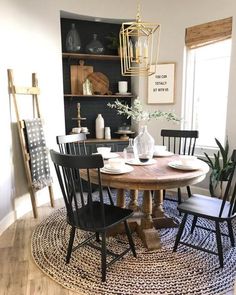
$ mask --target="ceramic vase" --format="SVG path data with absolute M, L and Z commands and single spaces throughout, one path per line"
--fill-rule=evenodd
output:
M 96 119 L 96 124 L 95 122 L 96 128 L 95 128 L 96 130 L 96 138 L 99 139 L 103 139 L 104 137 L 104 120 L 101 114 L 98 114 L 97 118 Z

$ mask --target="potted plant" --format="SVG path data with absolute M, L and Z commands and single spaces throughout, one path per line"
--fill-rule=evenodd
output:
M 223 146 L 219 141 L 219 140 L 215 138 L 216 143 L 220 150 L 216 153 L 214 153 L 214 157 L 215 158 L 211 159 L 210 156 L 205 153 L 204 154 L 206 158 L 204 161 L 208 164 L 211 169 L 210 180 L 209 185 L 209 189 L 211 196 L 216 196 L 218 195 L 217 190 L 218 187 L 219 189 L 219 197 L 223 197 L 224 187 L 224 183 L 227 183 L 228 179 L 233 167 L 233 164 L 229 155 L 229 146 L 228 139 L 227 139 L 224 148 Z
M 117 54 L 119 49 L 119 38 L 115 33 L 111 32 L 108 36 L 104 37 L 108 40 L 107 48 L 113 53 Z

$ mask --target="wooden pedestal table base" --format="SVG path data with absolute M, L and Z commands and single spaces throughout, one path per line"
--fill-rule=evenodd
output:
M 153 202 L 154 200 L 154 206 L 152 212 L 152 216 L 154 225 L 156 229 L 167 228 L 178 227 L 178 224 L 174 222 L 172 218 L 168 217 L 164 214 L 163 205 L 163 190 L 158 190 L 154 191 Z
M 151 250 L 160 248 L 160 239 L 159 235 L 157 231 L 153 225 L 152 214 L 152 196 L 151 191 L 147 190 L 143 194 L 142 215 L 137 216 L 140 211 L 137 200 L 138 196 L 138 190 L 130 190 L 130 197 L 131 199 L 128 207 L 136 212 L 133 219 L 132 217 L 129 221 L 130 228 L 137 231 L 139 236 L 142 240 L 144 244 L 147 248 Z M 117 189 L 117 206 L 124 208 L 126 207 L 125 200 L 125 191 L 122 189 Z M 119 232 L 123 231 L 120 227 Z

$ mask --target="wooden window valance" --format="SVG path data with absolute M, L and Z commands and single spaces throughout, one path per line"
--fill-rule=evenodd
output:
M 190 48 L 194 48 L 199 47 L 220 41 L 231 38 L 232 32 L 232 17 L 228 18 L 214 21 L 190 27 L 186 29 L 185 42 L 186 46 Z

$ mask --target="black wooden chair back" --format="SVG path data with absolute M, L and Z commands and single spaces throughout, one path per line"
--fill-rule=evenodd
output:
M 60 153 L 74 155 L 88 155 L 85 141 L 87 136 L 83 133 L 79 133 L 77 134 L 64 135 L 56 136 L 56 141 L 59 147 Z M 106 187 L 106 188 L 111 204 L 113 204 L 112 193 L 110 187 Z M 93 191 L 97 190 L 97 185 L 93 184 L 92 183 L 92 187 Z M 82 180 L 85 190 L 86 188 L 86 181 Z
M 100 174 L 100 170 L 104 165 L 102 155 L 82 156 L 68 155 L 64 155 L 51 151 L 51 158 L 54 163 L 58 179 L 60 185 L 64 200 L 66 206 L 69 223 L 74 224 L 79 221 L 81 223 L 80 225 L 84 224 L 85 228 L 83 229 L 93 229 L 91 228 L 86 228 L 84 221 L 84 218 L 79 215 L 86 212 L 86 219 L 90 225 L 93 224 L 93 228 L 95 228 L 95 220 L 93 220 L 95 216 L 93 210 L 93 203 L 95 202 L 91 186 L 90 177 L 90 169 L 95 169 L 97 176 L 99 191 L 99 207 L 97 212 L 103 217 L 100 221 L 102 221 L 101 227 L 105 226 L 104 216 L 103 212 L 104 210 L 104 206 L 101 182 Z M 88 183 L 88 191 L 84 192 L 82 180 L 80 173 L 81 169 L 85 169 L 87 175 Z
M 224 194 L 223 199 L 219 199 L 215 197 L 211 197 L 202 195 L 193 195 L 188 199 L 179 205 L 178 206 L 179 211 L 184 214 L 176 237 L 175 245 L 173 250 L 176 251 L 179 244 L 191 247 L 198 250 L 204 251 L 208 253 L 218 255 L 221 268 L 224 264 L 223 250 L 221 238 L 222 235 L 230 238 L 232 248 L 235 247 L 235 242 L 232 224 L 232 220 L 236 217 L 236 177 L 235 173 L 236 165 L 236 150 L 234 150 L 231 159 L 233 163 L 232 167 Z M 204 241 L 200 241 L 198 246 L 194 241 L 194 244 L 191 243 L 187 234 L 181 240 L 187 219 L 189 215 L 193 217 L 191 229 L 190 233 L 193 234 L 195 227 L 200 228 L 205 230 L 203 231 L 214 232 L 216 235 L 217 252 L 211 250 L 207 248 L 203 247 L 205 239 L 208 237 L 207 234 Z M 198 219 L 199 217 L 203 219 L 211 221 L 209 224 L 205 222 L 205 226 L 198 225 Z M 229 229 L 225 232 L 222 232 L 222 227 L 220 227 L 220 223 L 226 223 Z M 215 223 L 215 229 L 211 228 Z
M 132 216 L 133 210 L 117 207 L 112 204 L 107 204 L 104 200 L 100 169 L 104 166 L 103 158 L 100 154 L 90 155 L 70 155 L 61 153 L 61 154 L 51 150 L 50 152 L 51 158 L 54 164 L 67 212 L 67 222 L 71 225 L 70 241 L 69 239 L 66 262 L 69 263 L 72 252 L 85 244 L 93 248 L 98 249 L 98 245 L 94 245 L 90 242 L 94 236 L 97 242 L 100 242 L 99 237 L 100 233 L 102 238 L 101 247 L 101 259 L 102 281 L 105 281 L 106 277 L 106 267 L 125 255 L 128 251 L 132 251 L 134 256 L 136 257 L 135 247 L 132 238 L 127 221 L 128 218 Z M 106 231 L 109 229 L 122 222 L 124 222 L 125 228 L 129 243 L 129 248 L 125 249 L 121 254 L 114 253 L 111 251 L 106 250 Z M 73 249 L 73 245 L 76 227 L 84 231 L 93 232 L 94 234 L 83 241 Z M 92 189 L 91 177 L 91 173 L 93 173 L 93 178 L 98 186 L 98 189 L 95 194 Z M 86 178 L 88 189 L 84 190 L 84 187 L 81 176 L 83 172 L 83 178 Z M 106 261 L 106 255 L 111 254 L 114 258 L 108 263 Z
M 234 174 L 235 174 L 236 160 L 236 150 L 234 150 L 232 154 L 231 159 L 233 163 L 232 169 L 230 173 L 229 177 L 222 201 L 219 212 L 219 217 L 221 218 L 224 213 L 224 216 L 227 212 L 227 216 L 230 217 L 234 215 L 235 214 L 236 204 L 236 178 Z
M 174 130 L 162 129 L 161 132 L 162 139 L 163 141 L 163 145 L 167 146 L 168 151 L 171 151 L 176 154 L 191 155 L 193 155 L 195 150 L 196 140 L 198 137 L 198 131 L 196 130 Z
M 190 155 L 194 155 L 196 140 L 198 137 L 198 131 L 196 130 L 178 130 L 162 129 L 161 132 L 162 139 L 163 141 L 163 145 L 167 146 L 167 150 L 172 152 L 175 154 Z M 181 190 L 182 189 L 178 188 L 177 198 L 177 202 L 180 204 L 182 201 Z M 189 198 L 191 195 L 191 190 L 189 186 L 186 186 Z M 171 198 L 166 198 L 165 195 L 165 191 L 163 191 L 164 198 L 167 200 L 167 199 L 171 201 L 176 201 L 175 199 Z
M 85 143 L 86 137 L 87 136 L 83 133 L 78 133 L 80 134 L 76 134 L 64 135 L 56 136 L 56 141 L 59 147 L 60 153 L 66 154 L 79 155 L 87 155 L 87 151 Z

